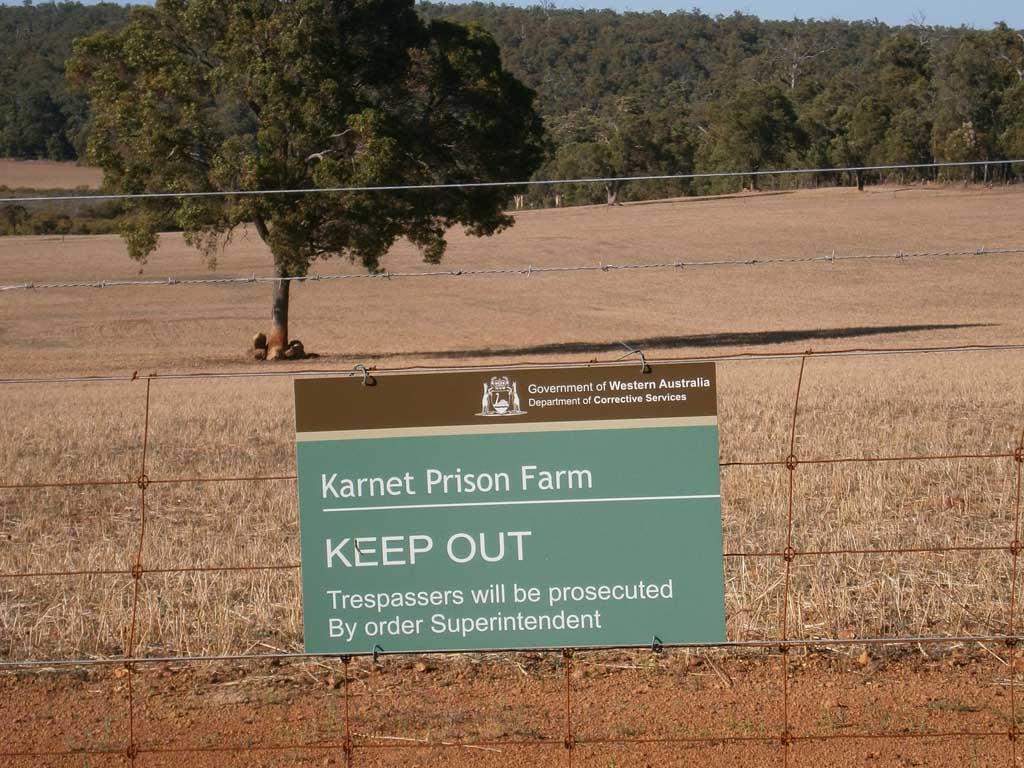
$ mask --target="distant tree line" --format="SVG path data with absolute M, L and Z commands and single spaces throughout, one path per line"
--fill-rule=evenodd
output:
M 609 11 L 557 10 L 543 4 L 527 9 L 484 4 L 450 5 L 423 3 L 421 13 L 481 25 L 495 36 L 511 71 L 537 91 L 548 134 L 548 159 L 537 176 L 566 178 L 599 175 L 690 173 L 694 171 L 756 171 L 784 167 L 841 167 L 946 161 L 987 161 L 1024 158 L 1024 35 L 1002 24 L 985 31 L 928 26 L 923 23 L 894 28 L 878 22 L 811 21 L 769 22 L 741 14 L 715 18 L 696 12 L 619 14 Z M 614 201 L 693 191 L 717 191 L 759 185 L 758 176 L 690 184 L 676 182 L 634 183 L 625 188 L 584 186 L 559 190 L 567 203 Z M 1003 180 L 1024 172 L 1024 167 L 982 166 L 976 170 L 896 172 L 889 177 L 905 181 L 940 178 L 984 181 Z M 763 182 L 774 184 L 859 184 L 871 181 L 865 174 L 824 174 Z
M 88 107 L 84 97 L 73 93 L 67 86 L 64 74 L 65 64 L 71 53 L 74 40 L 102 29 L 122 26 L 128 20 L 129 8 L 111 3 L 84 6 L 79 3 L 49 3 L 37 5 L 29 3 L 22 6 L 0 6 L 0 157 L 64 160 L 76 159 L 85 147 L 84 127 Z
M 121 203 L 104 201 L 23 205 L 14 203 L 0 205 L 0 236 L 33 235 L 82 235 L 119 234 L 123 229 L 127 220 L 125 208 Z M 13 190 L 14 194 L 37 195 L 39 190 Z M 162 222 L 164 230 L 170 231 L 175 228 L 173 221 Z M 0 186 L 0 192 L 6 193 L 6 188 Z
M 782 167 L 826 167 L 945 161 L 988 161 L 1024 157 L 1024 34 L 1002 24 L 985 31 L 914 24 L 894 28 L 878 22 L 809 21 L 769 22 L 741 14 L 715 18 L 696 12 L 619 14 L 609 11 L 557 10 L 545 3 L 529 8 L 481 4 L 459 5 L 421 3 L 419 12 L 429 19 L 443 18 L 481 27 L 495 36 L 509 71 L 538 92 L 538 107 L 546 124 L 546 156 L 537 178 L 564 178 L 734 170 L 753 172 Z M 88 104 L 65 85 L 64 65 L 76 37 L 125 24 L 129 10 L 113 4 L 52 3 L 0 9 L 0 156 L 73 159 L 83 152 Z M 756 176 L 691 184 L 676 181 L 532 188 L 524 192 L 533 205 L 564 203 L 610 202 L 765 184 L 866 184 L 878 178 L 859 174 L 825 174 L 794 180 L 763 182 Z M 1024 170 L 982 166 L 973 170 L 898 172 L 889 176 L 905 181 L 940 178 L 985 181 L 1007 181 Z

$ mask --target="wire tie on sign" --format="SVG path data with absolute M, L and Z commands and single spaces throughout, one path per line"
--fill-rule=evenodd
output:
M 138 478 L 136 482 L 138 488 L 143 491 L 147 489 L 150 481 L 147 475 L 143 472 Z
M 791 472 L 795 470 L 799 464 L 799 460 L 797 458 L 795 454 L 789 454 L 785 460 L 785 468 Z
M 139 379 L 139 374 L 138 370 L 134 370 L 132 374 L 130 381 L 133 382 Z
M 788 729 L 784 729 L 780 735 L 780 743 L 784 746 L 789 746 L 793 744 L 794 738 L 792 732 Z
M 168 276 L 167 280 L 167 284 L 170 285 L 176 285 L 178 281 L 173 277 L 172 276 Z
M 254 283 L 258 280 L 257 279 L 255 273 L 252 273 L 251 277 L 249 278 L 249 282 Z
M 1010 635 L 1005 638 L 1005 643 L 1008 648 L 1015 648 L 1018 644 L 1018 637 Z
M 643 374 L 651 373 L 651 369 L 646 360 L 644 352 L 640 349 L 634 348 L 625 342 L 619 342 L 627 351 L 626 354 L 619 358 L 620 361 L 633 355 L 638 355 L 641 360 L 641 368 Z
M 984 255 L 986 252 L 986 246 L 982 245 L 976 252 L 977 255 Z
M 655 635 L 653 638 L 651 648 L 652 652 L 656 654 L 660 654 L 663 652 L 664 648 L 663 644 L 659 637 Z
M 651 372 L 651 369 L 647 362 L 643 351 L 638 349 L 637 352 L 641 360 L 641 371 L 646 374 Z
M 372 649 L 372 660 L 374 664 L 378 664 L 378 658 L 380 654 L 384 653 L 383 647 L 378 644 L 375 644 Z
M 129 760 L 134 762 L 137 757 L 139 753 L 138 748 L 136 744 L 132 743 L 127 747 L 126 751 L 126 755 Z
M 1024 547 L 1019 539 L 1014 539 L 1011 543 L 1008 549 L 1012 556 L 1017 557 L 1021 552 Z
M 353 370 L 362 372 L 362 382 L 363 386 L 374 386 L 376 383 L 376 379 L 370 375 L 369 370 L 365 365 L 360 363 L 355 366 Z
M 599 267 L 601 271 L 605 272 L 609 272 L 610 270 L 610 265 L 606 265 L 603 261 L 599 261 Z
M 529 264 L 526 273 L 526 277 L 529 277 L 528 278 L 532 276 L 533 270 L 532 264 Z
M 133 579 L 137 581 L 141 579 L 143 575 L 144 571 L 143 567 L 141 562 L 136 562 L 132 567 L 130 572 Z
M 790 563 L 795 559 L 797 553 L 795 549 L 791 546 L 787 546 L 783 553 L 783 558 L 785 562 Z
M 1017 446 L 1014 451 L 1013 457 L 1014 461 L 1018 464 L 1024 464 L 1024 446 Z
M 831 253 L 830 262 L 833 267 L 835 266 L 836 252 L 834 248 Z
M 1019 737 L 1020 732 L 1017 727 L 1016 723 L 1011 723 L 1008 733 L 1008 737 L 1011 742 L 1015 742 Z M 1011 669 L 1011 674 L 1014 674 L 1012 670 Z
M 562 651 L 562 656 L 564 660 L 568 661 L 573 658 L 573 649 L 569 648 L 564 648 Z
M 565 749 L 572 751 L 575 747 L 576 741 L 574 737 L 571 735 L 565 738 L 563 744 Z
M 678 271 L 683 271 L 685 266 L 684 262 L 680 261 L 676 261 L 674 265 L 676 269 L 680 270 Z

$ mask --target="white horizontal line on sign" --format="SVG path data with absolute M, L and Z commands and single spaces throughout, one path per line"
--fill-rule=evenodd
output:
M 323 512 L 356 512 L 382 510 L 393 510 L 501 506 L 516 505 L 571 504 L 647 501 L 684 500 L 719 499 L 721 494 L 710 494 L 708 495 L 680 495 L 633 497 L 585 498 L 476 502 L 469 502 L 399 505 L 324 508 Z
M 527 422 L 503 421 L 496 423 L 482 423 L 462 425 L 329 431 L 297 432 L 296 442 L 310 442 L 328 440 L 359 439 L 371 439 L 403 437 L 522 433 L 624 429 L 705 426 L 717 426 L 717 415 L 704 416 L 591 420 L 551 422 Z

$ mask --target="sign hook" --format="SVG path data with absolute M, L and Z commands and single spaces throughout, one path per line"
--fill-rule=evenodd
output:
M 370 375 L 369 370 L 365 365 L 360 363 L 355 366 L 353 370 L 362 372 L 362 384 L 365 386 L 374 386 L 376 383 L 376 379 Z

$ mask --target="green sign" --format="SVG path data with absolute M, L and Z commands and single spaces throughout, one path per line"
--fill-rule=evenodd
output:
M 305 640 L 306 652 L 350 654 L 405 651 L 440 651 L 719 642 L 725 639 L 718 445 L 714 365 L 659 365 L 647 374 L 637 365 L 381 376 L 369 387 L 358 377 L 296 380 L 297 442 Z

